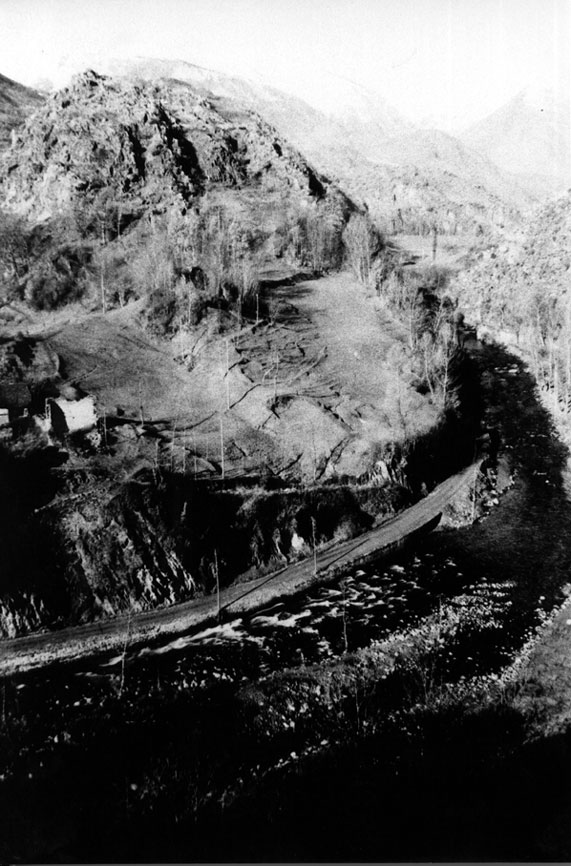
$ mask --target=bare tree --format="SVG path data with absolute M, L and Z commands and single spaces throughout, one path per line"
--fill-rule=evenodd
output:
M 365 285 L 369 285 L 372 271 L 372 259 L 378 245 L 372 225 L 368 217 L 363 214 L 353 214 L 349 220 L 343 234 L 343 242 L 345 246 L 349 263 L 357 278 Z

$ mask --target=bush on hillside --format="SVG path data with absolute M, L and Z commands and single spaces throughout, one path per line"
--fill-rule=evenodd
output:
M 135 234 L 128 258 L 129 284 L 134 294 L 148 299 L 146 310 L 147 320 L 154 333 L 175 333 L 179 328 L 197 324 L 208 306 L 222 306 L 241 317 L 255 313 L 262 267 L 279 259 L 317 271 L 342 264 L 341 228 L 336 217 L 319 204 L 302 204 L 293 199 L 280 202 L 270 197 L 257 201 L 236 201 L 226 194 L 207 193 L 202 198 L 198 207 L 184 215 L 174 214 L 151 220 Z
M 69 260 L 59 257 L 54 260 L 41 262 L 29 275 L 25 284 L 24 298 L 34 309 L 50 311 L 74 301 L 80 300 L 84 295 L 86 287 L 85 275 L 79 270 L 72 269 Z
M 69 214 L 64 213 L 35 226 L 16 216 L 0 212 L 0 276 L 4 298 L 16 297 L 23 299 L 37 309 L 50 310 L 69 302 L 77 300 L 84 295 L 87 283 L 87 271 L 92 255 L 90 244 L 84 242 L 75 229 Z
M 199 322 L 207 306 L 223 306 L 241 317 L 255 312 L 262 268 L 280 260 L 291 266 L 309 268 L 317 272 L 342 265 L 344 250 L 342 239 L 343 218 L 325 202 L 305 201 L 294 193 L 235 197 L 227 191 L 210 191 L 201 196 L 194 207 L 184 212 L 174 209 L 162 215 L 135 216 L 106 189 L 93 199 L 34 227 L 8 214 L 0 225 L 4 230 L 0 240 L 0 263 L 13 291 L 38 309 L 50 310 L 88 295 L 104 311 L 135 297 L 148 299 L 146 312 L 148 324 L 156 334 L 170 334 Z
M 25 221 L 21 218 L 0 210 L 0 278 L 5 292 L 18 285 L 19 280 L 23 278 L 27 272 L 28 264 L 33 245 L 31 232 Z

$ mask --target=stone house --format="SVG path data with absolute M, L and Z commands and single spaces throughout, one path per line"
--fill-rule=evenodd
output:
M 87 432 L 94 429 L 97 424 L 97 415 L 94 398 L 90 396 L 77 400 L 68 400 L 63 397 L 47 400 L 47 412 L 51 422 L 51 427 L 54 433 L 61 436 L 81 432 Z

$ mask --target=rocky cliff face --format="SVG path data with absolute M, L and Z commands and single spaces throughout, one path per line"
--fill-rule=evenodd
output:
M 119 81 L 87 71 L 53 96 L 22 127 L 0 160 L 0 271 L 8 296 L 24 299 L 37 308 L 51 309 L 84 297 L 90 306 L 123 304 L 128 297 L 151 297 L 149 319 L 159 320 L 159 330 L 168 327 L 174 307 L 179 321 L 190 290 L 201 292 L 198 308 L 224 294 L 243 297 L 255 284 L 258 271 L 279 259 L 315 269 L 339 265 L 343 254 L 342 231 L 355 206 L 342 191 L 313 168 L 277 131 L 254 112 L 227 101 L 208 99 L 183 82 L 164 82 L 159 85 Z
M 145 501 L 144 491 L 136 486 L 113 491 L 91 479 L 84 479 L 82 492 L 61 497 L 57 504 L 49 507 L 29 508 L 37 497 L 29 490 L 30 496 L 23 496 L 17 489 L 12 491 L 16 515 L 5 515 L 2 537 L 2 585 L 0 595 L 0 634 L 8 638 L 40 628 L 82 622 L 131 610 L 136 611 L 182 600 L 192 594 L 193 580 L 177 558 L 173 542 L 155 509 Z M 37 466 L 36 481 L 41 482 L 41 468 Z M 20 487 L 24 472 L 20 466 L 18 476 Z
M 288 561 L 311 554 L 314 530 L 317 543 L 349 537 L 370 527 L 376 514 L 389 514 L 409 500 L 409 494 L 399 485 L 326 488 L 308 491 L 265 491 L 260 488 L 226 490 L 174 476 L 163 476 L 159 481 L 148 471 L 135 480 L 118 486 L 90 478 L 78 479 L 73 492 L 60 490 L 50 504 L 40 504 L 47 495 L 47 465 L 36 464 L 3 473 L 12 502 L 11 509 L 2 507 L 0 609 L 0 637 L 12 637 L 42 628 L 81 623 L 119 614 L 151 609 L 215 591 L 217 567 L 222 588 L 243 575 L 247 577 L 281 567 Z

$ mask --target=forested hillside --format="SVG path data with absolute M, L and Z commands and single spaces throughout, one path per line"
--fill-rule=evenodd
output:
M 472 319 L 486 326 L 503 341 L 518 347 L 526 354 L 539 384 L 550 392 L 550 407 L 564 419 L 571 409 L 571 196 L 567 194 L 546 205 L 525 228 L 482 250 L 474 252 L 469 266 L 458 278 L 457 289 L 460 302 Z

